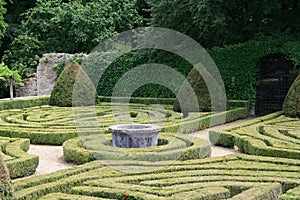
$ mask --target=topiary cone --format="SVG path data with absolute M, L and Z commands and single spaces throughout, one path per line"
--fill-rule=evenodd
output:
M 187 91 L 182 91 L 181 96 L 181 101 L 183 102 L 179 102 L 178 96 L 174 103 L 173 110 L 177 112 L 182 112 L 185 116 L 189 112 L 209 112 L 213 110 L 217 111 L 225 109 L 223 105 L 226 105 L 226 96 L 218 95 L 221 93 L 217 89 L 215 89 L 219 87 L 211 88 L 213 90 L 210 92 L 203 78 L 196 68 L 193 68 L 186 78 L 186 80 L 190 85 L 194 91 L 197 98 L 198 106 L 193 105 L 191 99 L 189 95 L 192 95 Z M 212 105 L 211 92 L 214 93 L 215 97 L 218 98 L 217 105 L 216 102 L 213 109 Z
M 51 93 L 50 100 L 49 104 L 54 106 L 69 107 L 74 106 L 72 102 L 75 102 L 75 106 L 90 105 L 94 104 L 96 95 L 96 91 L 88 76 L 83 70 L 79 64 L 75 62 L 71 62 L 65 67 L 58 79 Z M 76 85 L 76 91 L 74 91 L 74 85 Z
M 295 81 L 294 81 L 287 94 L 283 105 L 283 110 L 285 114 L 286 115 L 290 117 L 300 117 L 300 74 L 299 74 Z
M 15 199 L 14 196 L 13 188 L 11 184 L 10 177 L 8 171 L 8 170 L 1 155 L 0 156 L 0 199 Z

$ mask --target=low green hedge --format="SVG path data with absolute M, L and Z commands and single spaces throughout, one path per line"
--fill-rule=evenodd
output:
M 59 193 L 54 193 L 47 195 L 41 198 L 38 199 L 41 200 L 110 200 L 112 199 L 103 198 L 92 197 L 88 196 L 90 197 L 85 196 L 87 197 L 80 195 L 75 195 Z
M 12 100 L 1 100 L 0 98 L 0 110 L 16 109 L 27 108 L 37 106 L 47 105 L 49 102 L 49 96 L 39 96 L 37 97 L 28 97 L 16 98 Z
M 159 104 L 161 105 L 131 104 L 129 106 L 129 113 L 122 110 L 112 112 L 112 105 L 106 102 L 101 102 L 95 106 L 95 113 L 91 113 L 83 112 L 78 114 L 80 119 L 93 120 L 97 119 L 100 122 L 98 127 L 84 127 L 84 133 L 96 133 L 100 131 L 104 132 L 108 130 L 108 126 L 118 123 L 113 116 L 122 116 L 132 120 L 135 123 L 148 124 L 146 123 L 162 124 L 162 131 L 167 132 L 191 132 L 206 128 L 212 125 L 217 125 L 225 122 L 228 122 L 247 117 L 248 115 L 248 107 L 233 107 L 228 111 L 217 113 L 212 113 L 208 112 L 204 113 L 190 113 L 187 117 L 183 118 L 182 114 L 172 111 L 172 105 Z M 19 109 L 13 109 L 0 111 L 0 136 L 23 138 L 29 138 L 32 144 L 45 144 L 60 145 L 67 140 L 78 136 L 78 130 L 74 121 L 74 114 L 72 108 L 62 107 L 53 107 L 45 105 L 43 106 Z M 129 114 L 130 112 L 134 112 L 138 114 L 135 118 L 130 118 Z M 120 108 L 125 104 L 116 104 L 113 108 L 116 109 Z M 240 103 L 237 104 L 247 106 L 247 103 Z
M 300 199 L 300 186 L 294 188 L 290 190 L 289 190 L 284 194 L 281 196 L 280 197 L 281 200 L 295 200 Z
M 8 169 L 11 178 L 15 178 L 27 176 L 33 174 L 38 166 L 39 160 L 38 156 L 33 155 L 26 153 L 28 151 L 30 143 L 29 139 L 10 138 L 6 137 L 0 137 L 0 141 L 1 151 L 4 157 L 4 160 Z
M 209 131 L 210 140 L 218 145 L 227 147 L 231 147 L 237 146 L 242 152 L 253 155 L 280 157 L 289 158 L 300 159 L 300 139 L 297 135 L 297 131 L 299 132 L 300 123 L 300 119 L 296 118 L 290 118 L 283 115 L 282 112 L 278 112 L 266 116 L 254 119 L 242 124 L 236 125 L 226 128 L 222 131 Z
M 52 199 L 67 199 L 74 198 L 91 199 L 95 198 L 114 199 L 165 199 L 169 200 L 174 199 L 238 199 L 279 199 L 280 194 L 283 200 L 285 196 L 298 194 L 300 183 L 300 160 L 256 156 L 239 154 L 220 157 L 201 159 L 182 161 L 175 161 L 161 162 L 159 166 L 153 162 L 141 161 L 116 160 L 110 163 L 110 166 L 103 166 L 100 161 L 94 161 L 69 169 L 42 176 L 33 177 L 28 179 L 15 181 L 14 184 L 16 199 Z M 138 170 L 132 173 L 131 172 L 115 170 L 115 167 L 121 165 L 125 168 L 134 167 Z M 150 167 L 154 167 L 152 171 L 141 172 L 140 168 Z
M 64 156 L 67 161 L 72 162 L 79 164 L 85 163 L 89 161 L 97 159 L 100 160 L 128 160 L 151 161 L 155 162 L 159 161 L 176 160 L 185 160 L 203 158 L 211 155 L 211 151 L 210 144 L 204 140 L 199 138 L 194 138 L 190 136 L 182 134 L 166 133 L 159 133 L 159 145 L 163 140 L 163 144 L 156 146 L 158 147 L 120 149 L 112 146 L 111 136 L 107 136 L 95 135 L 87 137 L 83 137 L 72 139 L 67 141 L 63 144 Z

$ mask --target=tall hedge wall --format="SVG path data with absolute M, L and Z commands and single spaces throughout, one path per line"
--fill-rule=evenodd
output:
M 250 100 L 253 106 L 255 102 L 257 81 L 256 79 L 258 71 L 258 61 L 269 54 L 279 53 L 284 55 L 294 63 L 294 65 L 299 65 L 300 61 L 299 51 L 300 49 L 300 42 L 294 39 L 284 35 L 271 36 L 273 37 L 260 36 L 253 40 L 244 43 L 226 46 L 224 47 L 216 47 L 208 51 L 216 64 L 222 76 L 225 86 L 228 99 L 233 99 Z M 132 52 L 118 58 L 104 73 L 100 81 L 97 89 L 98 95 L 107 96 L 111 96 L 114 86 L 121 77 L 129 70 L 139 65 L 147 63 L 161 63 L 172 67 L 187 77 L 192 67 L 187 61 L 180 57 L 169 52 L 161 51 L 152 51 L 146 51 Z M 133 96 L 138 97 L 147 97 L 172 98 L 176 96 L 173 93 L 165 87 L 152 84 L 143 86 L 136 90 Z

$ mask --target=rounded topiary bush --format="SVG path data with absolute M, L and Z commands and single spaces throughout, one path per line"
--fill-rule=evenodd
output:
M 189 101 L 191 100 L 189 97 L 188 91 L 182 91 L 182 95 L 180 96 L 184 98 L 185 99 L 181 99 L 185 102 L 181 102 L 181 107 L 177 98 L 174 104 L 173 110 L 177 112 L 197 112 L 201 111 L 205 112 L 207 111 L 211 111 L 211 100 L 209 91 L 206 84 L 204 80 L 197 70 L 196 68 L 193 68 L 189 74 L 186 79 L 193 89 L 197 97 L 198 102 L 199 106 L 199 110 L 194 110 L 198 107 L 193 106 Z
M 0 199 L 14 199 L 13 189 L 11 183 L 9 174 L 5 164 L 0 154 Z
M 51 93 L 50 100 L 49 104 L 56 106 L 67 107 L 74 106 L 75 101 L 76 106 L 85 105 L 90 105 L 94 104 L 96 94 L 95 89 L 89 78 L 78 63 L 72 62 L 66 66 L 60 75 Z
M 300 75 L 298 75 L 298 76 L 292 85 L 287 94 L 283 105 L 283 110 L 286 115 L 292 117 L 300 117 Z

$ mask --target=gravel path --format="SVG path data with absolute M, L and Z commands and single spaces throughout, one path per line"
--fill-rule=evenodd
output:
M 65 169 L 70 168 L 77 165 L 71 163 L 67 163 L 64 159 L 62 146 L 37 145 L 30 145 L 30 149 L 29 149 L 28 153 L 39 156 L 39 164 L 34 175 L 39 175 L 46 174 L 57 171 Z M 198 137 L 203 138 L 209 141 L 208 136 L 208 134 L 209 130 L 219 130 L 226 126 L 243 122 L 248 120 L 250 119 L 242 119 L 244 120 L 239 120 L 228 124 L 214 127 L 210 129 L 207 129 L 197 132 L 189 134 L 196 137 Z M 212 146 L 212 157 L 222 156 L 230 154 L 237 154 L 242 153 L 239 151 L 234 149 L 230 149 L 221 147 Z
M 210 130 L 222 130 L 222 128 L 236 124 L 242 123 L 251 119 L 253 119 L 253 117 L 250 117 L 250 118 L 238 120 L 233 122 L 218 126 L 217 126 L 207 129 L 192 133 L 189 135 L 197 137 L 202 138 L 210 142 L 208 133 L 209 133 Z M 227 155 L 232 154 L 241 154 L 241 152 L 236 149 L 224 148 L 225 147 L 212 146 L 212 150 L 211 157 L 215 157 Z
M 62 146 L 58 146 L 40 145 L 32 145 L 31 143 L 28 153 L 31 154 L 39 156 L 39 164 L 34 175 L 48 174 L 49 173 L 65 169 L 70 168 L 77 165 L 71 163 L 67 163 L 64 159 L 63 154 L 63 150 Z

